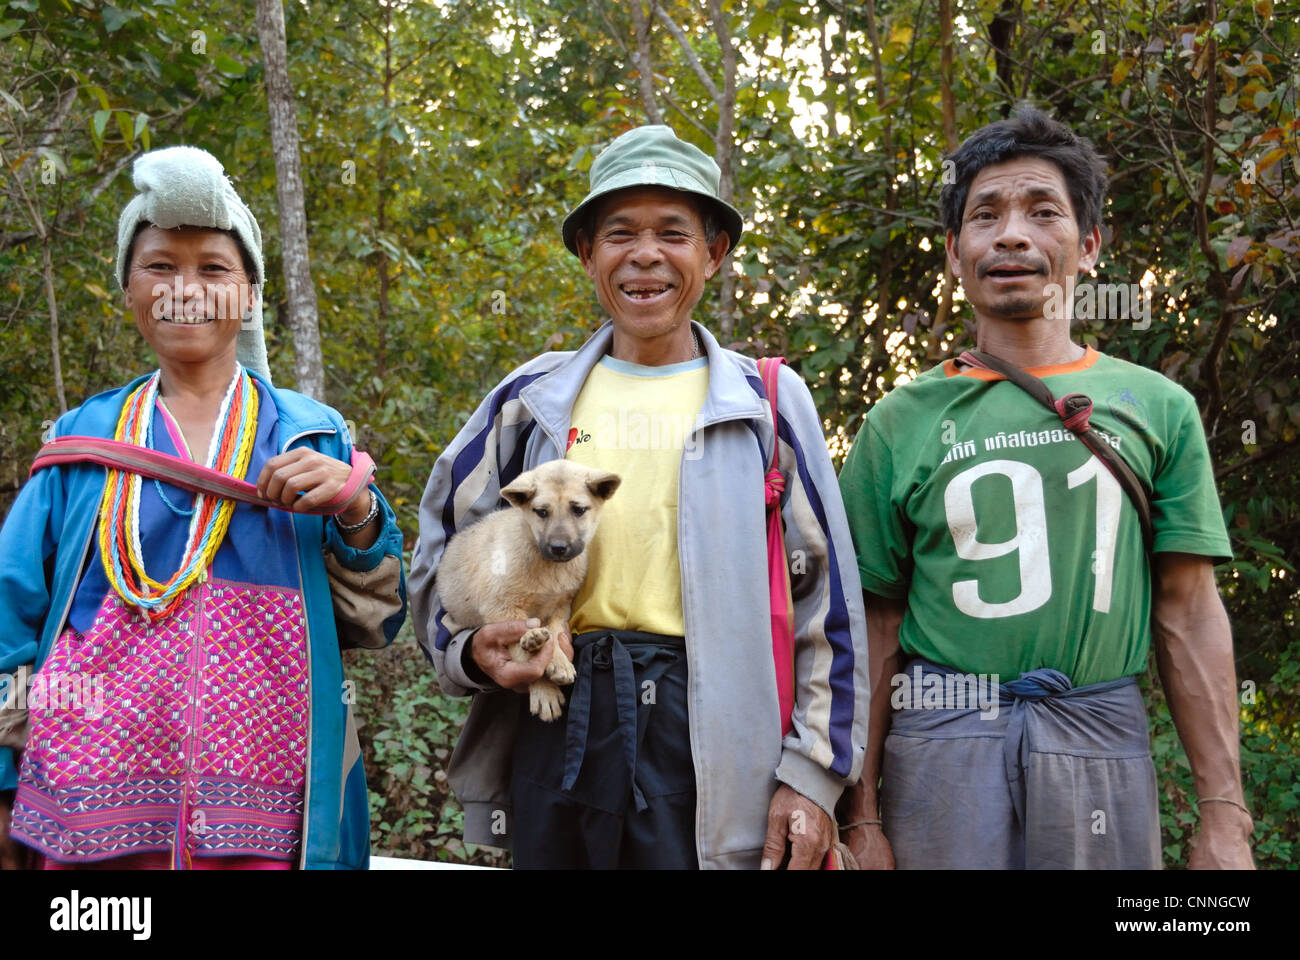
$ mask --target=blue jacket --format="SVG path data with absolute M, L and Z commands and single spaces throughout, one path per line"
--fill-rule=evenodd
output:
M 305 869 L 365 869 L 369 859 L 369 815 L 363 764 L 344 679 L 339 640 L 324 553 L 327 548 L 348 571 L 373 571 L 388 557 L 396 558 L 401 609 L 372 630 L 364 646 L 381 646 L 391 642 L 405 618 L 406 592 L 402 560 L 402 536 L 390 506 L 379 496 L 384 528 L 373 546 L 363 551 L 348 546 L 328 518 L 304 514 L 293 515 L 298 561 L 307 613 L 311 716 L 304 823 L 299 866 Z M 0 655 L 0 683 L 27 663 L 40 668 L 64 626 L 94 535 L 106 474 L 104 467 L 89 464 L 55 466 L 38 471 L 21 490 L 0 532 Z M 280 452 L 303 445 L 347 463 L 353 447 L 346 426 L 337 411 L 294 391 L 277 389 L 262 379 L 277 407 Z M 84 435 L 111 438 L 126 396 L 142 381 L 142 377 L 123 388 L 99 394 L 57 420 L 50 436 Z M 13 748 L 0 747 L 0 790 L 14 790 L 18 781 Z

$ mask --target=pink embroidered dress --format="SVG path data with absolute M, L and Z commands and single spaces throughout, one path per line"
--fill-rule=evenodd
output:
M 110 589 L 96 548 L 91 549 L 63 631 L 37 677 L 46 702 L 30 704 L 30 729 L 14 803 L 12 834 L 45 855 L 49 866 L 98 863 L 108 866 L 291 866 L 298 855 L 302 828 L 309 722 L 309 676 L 305 612 L 291 516 L 283 512 L 238 503 L 206 579 L 192 586 L 171 616 L 151 624 Z M 140 543 L 146 571 L 156 580 L 167 580 L 181 562 L 194 496 L 166 483 L 145 480 L 140 499 Z M 246 477 L 252 481 L 278 449 L 277 411 L 266 388 L 256 383 L 260 398 L 256 443 Z M 154 411 L 153 447 L 167 453 L 188 456 L 180 430 L 159 402 Z

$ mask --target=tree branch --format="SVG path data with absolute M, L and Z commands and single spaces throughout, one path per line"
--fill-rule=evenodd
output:
M 715 134 L 692 114 L 684 110 L 667 91 L 660 91 L 659 95 L 662 96 L 666 103 L 679 114 L 712 141 L 715 140 Z
M 722 97 L 716 85 L 702 65 L 685 34 L 664 9 L 656 4 L 654 12 L 657 17 L 669 32 L 677 41 L 686 57 L 689 64 L 704 88 L 715 103 L 721 103 Z M 715 4 L 717 0 L 710 0 L 710 8 Z
M 641 0 L 632 0 L 631 8 L 636 37 L 636 51 L 632 57 L 638 73 L 638 81 L 641 100 L 649 121 L 654 124 L 663 124 L 663 118 L 655 99 L 655 93 L 652 68 L 652 53 L 650 24 Z M 655 0 L 651 0 L 651 5 L 655 6 Z
M 1300 443 L 1300 436 L 1292 439 L 1258 451 L 1238 461 L 1218 468 L 1215 472 L 1216 481 L 1221 479 L 1243 468 L 1271 460 L 1286 452 Z

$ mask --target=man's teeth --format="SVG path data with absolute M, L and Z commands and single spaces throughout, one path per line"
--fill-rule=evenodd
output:
M 162 319 L 168 322 L 178 324 L 196 325 L 210 322 L 214 322 L 216 318 L 198 317 L 193 318 L 175 317 L 163 317 Z
M 622 289 L 626 294 L 633 298 L 644 299 L 656 296 L 671 288 L 667 285 L 647 287 L 641 287 L 623 286 Z

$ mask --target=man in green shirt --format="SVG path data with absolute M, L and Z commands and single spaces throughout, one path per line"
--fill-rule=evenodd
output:
M 871 675 L 870 727 L 862 780 L 848 796 L 846 840 L 863 867 L 1160 867 L 1158 808 L 1145 713 L 1133 676 L 1144 668 L 1152 638 L 1171 711 L 1193 769 L 1201 805 L 1201 829 L 1190 866 L 1249 868 L 1251 819 L 1243 801 L 1238 758 L 1238 711 L 1230 629 L 1213 577 L 1213 564 L 1231 557 L 1199 416 L 1191 395 L 1161 375 L 1071 342 L 1069 305 L 1077 276 L 1091 272 L 1098 258 L 1106 166 L 1089 142 L 1034 110 L 975 132 L 951 157 L 956 176 L 942 196 L 949 262 L 976 314 L 978 349 L 1041 377 L 1057 397 L 1079 392 L 1093 398 L 1092 424 L 1149 489 L 1154 540 L 1149 558 L 1134 504 L 1109 469 L 1042 403 L 1000 375 L 951 360 L 890 393 L 870 410 L 840 477 L 866 595 Z

